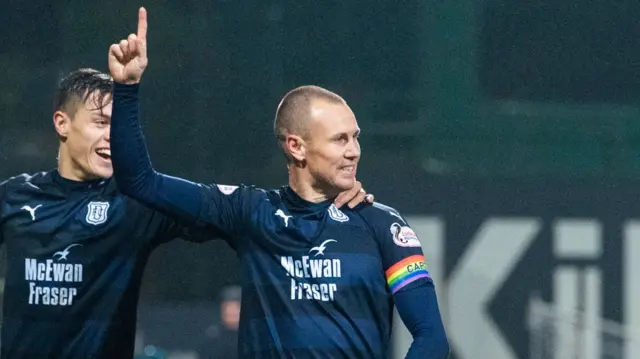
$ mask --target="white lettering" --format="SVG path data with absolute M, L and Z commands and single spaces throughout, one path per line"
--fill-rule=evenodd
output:
M 310 262 L 311 273 L 311 277 L 314 278 L 318 278 L 322 277 L 322 271 L 323 267 L 322 266 L 322 262 L 317 260 L 314 260 Z
M 45 279 L 45 273 L 46 267 L 45 263 L 43 263 L 39 262 L 37 268 L 37 280 L 40 281 L 44 281 Z
M 281 257 L 281 264 L 285 269 L 287 272 L 289 276 L 294 276 L 294 269 L 293 258 L 291 257 Z
M 295 260 L 291 257 L 281 257 L 281 265 L 287 272 L 289 276 L 300 278 L 337 278 L 341 277 L 341 263 L 339 259 L 311 259 L 307 256 L 303 256 L 300 260 Z
M 28 281 L 35 281 L 37 276 L 37 261 L 34 259 L 25 258 L 25 279 Z
M 65 264 L 55 263 L 53 266 L 54 281 L 61 281 L 65 280 L 64 273 L 65 275 Z
M 303 256 L 299 259 L 293 259 L 293 257 L 281 257 L 281 265 L 287 271 L 288 276 L 303 279 L 311 278 L 315 279 L 330 278 L 337 278 L 341 277 L 341 263 L 339 259 L 313 259 L 308 256 Z M 331 301 L 335 300 L 335 294 L 338 286 L 334 283 L 310 283 L 307 281 L 298 282 L 292 277 L 290 295 L 291 300 L 297 300 L 306 299 L 310 300 Z
M 299 283 L 295 280 L 291 278 L 291 300 L 300 300 L 305 299 L 310 300 L 335 301 L 335 292 L 337 292 L 337 285 L 334 283 Z
M 302 270 L 302 263 L 300 260 L 296 260 L 294 261 L 295 265 L 295 276 L 299 278 L 303 278 L 304 276 Z
M 73 300 L 77 294 L 77 288 L 55 287 L 37 286 L 34 282 L 29 282 L 29 304 L 34 305 L 53 305 L 68 306 L 73 304 Z
M 77 264 L 57 263 L 52 260 L 47 260 L 44 262 L 37 262 L 35 259 L 25 258 L 25 280 L 30 281 L 68 282 L 73 282 L 78 283 L 83 281 L 83 264 Z
M 83 264 L 58 263 L 55 260 L 49 259 L 39 262 L 35 259 L 29 258 L 25 258 L 25 279 L 29 284 L 29 290 L 28 303 L 32 305 L 41 305 L 68 306 L 73 304 L 74 299 L 77 294 L 77 289 L 72 287 L 47 285 L 48 283 L 81 283 L 83 280 Z
M 332 270 L 333 272 L 331 276 L 337 278 L 341 277 L 341 264 L 340 260 L 333 260 L 331 261 L 332 265 Z
M 329 300 L 334 301 L 335 299 L 334 294 L 337 290 L 337 285 L 334 283 L 330 283 L 329 286 L 328 290 L 329 296 Z
M 303 256 L 302 259 L 302 265 L 305 279 L 310 277 L 309 274 L 308 270 L 309 268 L 309 257 L 307 256 Z

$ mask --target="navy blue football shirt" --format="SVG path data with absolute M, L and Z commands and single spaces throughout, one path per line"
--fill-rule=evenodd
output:
M 268 191 L 248 186 L 204 185 L 157 173 L 152 169 L 138 120 L 138 85 L 115 85 L 111 133 L 112 152 L 115 177 L 119 188 L 128 195 L 207 229 L 223 231 L 230 238 L 242 265 L 242 306 L 239 333 L 239 354 L 241 358 L 385 358 L 390 344 L 392 310 L 394 303 L 415 339 L 406 358 L 446 358 L 448 346 L 441 320 L 433 287 L 418 238 L 404 218 L 394 209 L 378 204 L 340 210 L 329 201 L 310 203 L 301 198 L 288 186 Z
M 138 296 L 145 265 L 152 250 L 159 244 L 178 236 L 197 242 L 207 239 L 197 231 L 191 231 L 179 222 L 120 193 L 112 179 L 78 182 L 65 179 L 55 170 L 31 175 L 19 175 L 0 184 L 0 244 L 5 243 L 7 251 L 7 269 L 4 296 L 0 357 L 8 359 L 46 359 L 133 358 Z

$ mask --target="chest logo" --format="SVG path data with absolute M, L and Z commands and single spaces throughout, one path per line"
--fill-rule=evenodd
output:
M 281 217 L 284 221 L 285 227 L 288 227 L 288 220 L 293 217 L 291 215 L 287 215 L 280 209 L 278 209 L 275 213 L 275 215 Z
M 37 209 L 41 207 L 42 205 L 40 204 L 34 207 L 31 207 L 27 205 L 24 206 L 20 209 L 27 211 L 31 215 L 32 221 L 35 221 L 36 217 L 35 213 Z
M 88 224 L 97 225 L 101 224 L 107 221 L 108 217 L 108 210 L 110 205 L 109 202 L 90 202 L 88 205 L 88 209 L 87 214 L 85 219 Z
M 69 250 L 73 247 L 78 246 L 83 246 L 80 244 L 72 244 L 70 245 L 61 251 L 56 252 L 53 254 L 53 258 L 56 258 L 56 256 L 60 256 L 56 259 L 59 261 L 63 259 L 66 260 L 67 260 L 67 256 L 71 253 L 70 252 Z
M 349 218 L 346 214 L 341 211 L 333 204 L 332 203 L 328 209 L 328 211 L 330 218 L 336 221 L 341 222 L 346 222 L 350 219 Z
M 313 256 L 324 255 L 324 251 L 326 250 L 326 245 L 331 242 L 337 242 L 336 240 L 332 239 L 327 239 L 318 246 L 316 247 L 311 248 L 309 252 L 310 254 L 312 251 L 316 251 L 317 253 Z

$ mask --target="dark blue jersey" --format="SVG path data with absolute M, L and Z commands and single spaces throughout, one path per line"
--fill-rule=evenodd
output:
M 445 358 L 448 348 L 433 288 L 419 241 L 404 218 L 394 209 L 381 205 L 364 205 L 351 209 L 339 210 L 330 201 L 311 203 L 304 200 L 288 187 L 268 191 L 246 186 L 205 185 L 159 174 L 152 169 L 137 118 L 137 86 L 115 86 L 111 141 L 115 177 L 120 189 L 133 197 L 197 224 L 204 229 L 221 230 L 232 238 L 242 265 L 242 307 L 239 332 L 239 352 L 241 358 L 356 358 L 369 359 L 386 357 L 390 341 L 392 310 L 394 303 L 416 339 L 407 358 Z
M 182 224 L 119 193 L 113 180 L 78 182 L 63 179 L 56 170 L 32 175 L 19 175 L 0 184 L 0 243 L 6 243 L 8 261 L 4 294 L 2 332 L 0 356 L 4 359 L 131 358 L 133 354 L 138 296 L 145 265 L 151 252 L 158 244 L 178 236 L 197 241 L 206 239 L 188 231 Z
M 349 358 L 385 358 L 388 349 L 391 327 L 393 293 L 431 282 L 417 238 L 397 212 L 379 205 L 361 207 L 355 210 L 339 210 L 328 201 L 320 203 L 310 203 L 299 198 L 288 186 L 279 191 L 262 191 L 246 187 L 240 187 L 228 195 L 220 194 L 216 186 L 203 188 L 203 208 L 200 220 L 219 226 L 236 237 L 239 257 L 244 268 L 242 313 L 240 325 L 240 352 L 244 357 Z

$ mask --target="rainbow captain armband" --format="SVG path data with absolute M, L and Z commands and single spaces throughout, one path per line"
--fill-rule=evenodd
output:
M 398 262 L 389 268 L 385 273 L 387 279 L 387 283 L 390 289 L 392 294 L 394 294 L 403 287 L 421 278 L 431 278 L 425 263 L 424 255 L 413 255 Z

